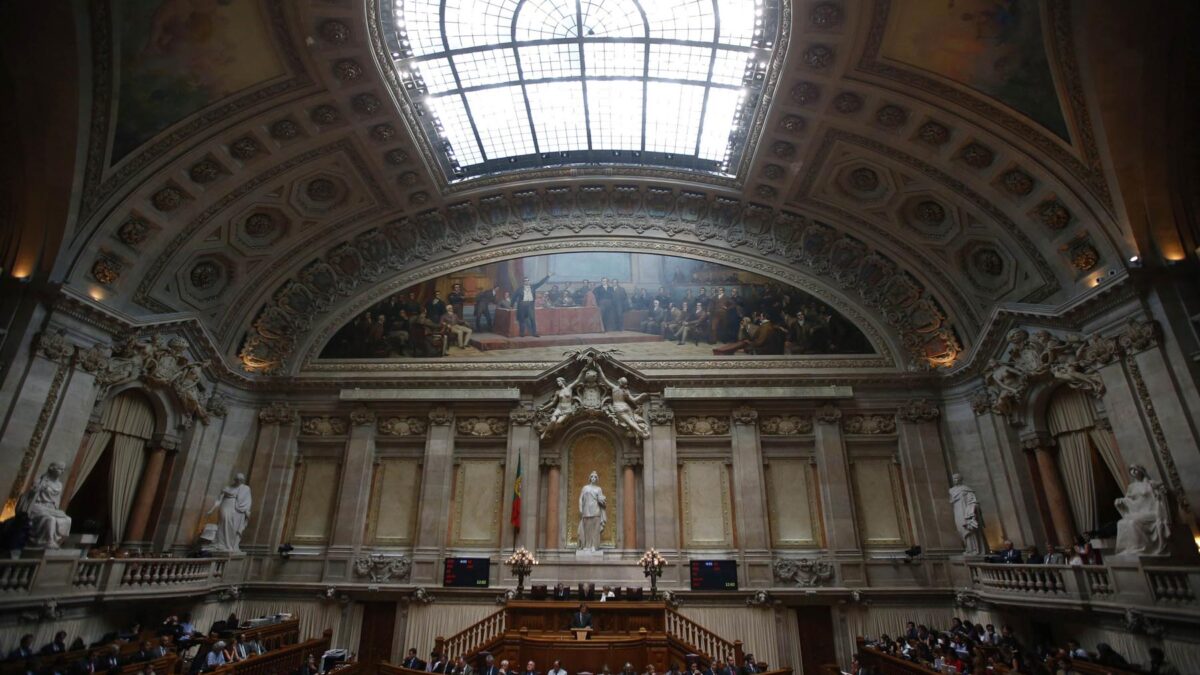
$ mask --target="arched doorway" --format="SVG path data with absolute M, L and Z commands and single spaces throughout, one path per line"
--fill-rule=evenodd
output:
M 1047 408 L 1046 424 L 1058 447 L 1058 463 L 1073 514 L 1073 521 L 1078 534 L 1102 530 L 1120 518 L 1113 501 L 1122 495 L 1126 481 L 1125 465 L 1111 430 L 1097 424 L 1092 399 L 1084 392 L 1066 387 L 1061 387 L 1052 394 Z

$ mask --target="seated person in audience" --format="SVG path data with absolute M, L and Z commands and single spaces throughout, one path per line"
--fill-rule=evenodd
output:
M 429 672 L 436 673 L 446 673 L 447 664 L 443 659 L 441 654 L 435 650 L 436 651 L 431 652 L 431 656 L 429 668 Z
M 536 669 L 536 665 L 533 660 L 529 660 L 526 665 L 525 669 L 522 673 L 522 675 L 539 675 Z
M 119 640 L 120 639 L 127 642 L 132 642 L 140 638 L 142 631 L 142 626 L 139 622 L 135 621 L 124 630 L 118 633 Z
M 1048 545 L 1047 549 L 1047 553 L 1045 557 L 1045 564 L 1054 565 L 1063 565 L 1067 564 L 1067 558 L 1062 547 L 1056 547 L 1052 545 Z
M 1106 643 L 1099 643 L 1097 646 L 1097 655 L 1096 662 L 1104 666 L 1119 668 L 1127 668 L 1129 665 L 1125 658 L 1114 650 Z
M 246 659 L 249 655 L 246 650 L 245 645 L 243 645 L 236 635 L 230 638 L 226 651 L 226 658 L 229 663 L 239 662 Z
M 460 655 L 455 658 L 452 669 L 449 671 L 454 675 L 472 675 L 473 670 L 466 662 L 465 658 L 461 655 Z
M 954 651 L 944 652 L 944 657 L 942 663 L 943 669 L 948 669 L 953 668 L 955 673 L 962 673 L 966 667 L 966 663 L 962 659 L 958 653 Z
M 656 675 L 655 668 L 652 663 L 648 663 L 645 671 L 642 675 Z
M 140 675 L 155 675 L 156 672 L 152 663 L 148 662 L 141 668 Z
M 1003 542 L 1003 548 L 1000 553 L 999 558 L 999 562 L 1009 564 L 1019 564 L 1023 562 L 1020 550 L 1016 549 L 1010 539 Z
M 1014 634 L 1010 625 L 1003 625 L 1001 629 L 1001 635 L 997 645 L 1003 647 L 1013 650 L 1020 650 L 1020 644 Z
M 593 619 L 586 604 L 580 604 L 577 612 L 573 613 L 571 618 L 570 625 L 570 629 L 593 628 Z
M 316 655 L 310 653 L 305 662 L 300 668 L 297 673 L 297 675 L 317 675 L 320 671 Z
M 176 638 L 176 642 L 185 643 L 194 639 L 200 636 L 192 620 L 190 613 L 184 613 L 180 615 L 178 625 L 179 629 Z
M 106 672 L 115 671 L 119 671 L 122 664 L 120 656 L 120 645 L 116 643 L 111 643 L 102 654 L 100 661 L 102 671 Z
M 637 675 L 635 670 L 631 662 L 626 662 L 622 668 L 621 675 Z
M 227 662 L 224 655 L 226 644 L 224 641 L 217 640 L 212 646 L 205 658 L 205 665 L 207 670 L 211 670 L 226 664 Z
M 164 635 L 159 638 L 157 645 L 153 647 L 154 658 L 159 658 L 164 657 L 174 652 L 172 636 L 168 635 Z
M 1090 656 L 1087 651 L 1080 647 L 1080 645 L 1075 640 L 1068 640 L 1066 644 L 1066 655 L 1072 660 L 1090 660 Z
M 23 660 L 27 660 L 31 658 L 35 655 L 33 647 L 33 642 L 34 636 L 31 634 L 24 634 L 21 638 L 18 646 L 9 652 L 7 659 L 11 661 Z
M 914 621 L 909 621 L 906 625 L 904 636 L 907 639 L 917 639 L 918 637 L 916 626 Z
M 552 666 L 547 675 L 568 675 L 567 671 L 563 669 L 559 660 L 555 660 L 552 662 Z
M 727 657 L 725 664 L 718 663 L 718 666 L 715 671 L 716 675 L 738 675 L 738 669 L 737 669 L 734 657 L 731 655 Z
M 492 654 L 488 654 L 485 659 L 485 663 L 480 672 L 480 675 L 498 675 L 501 673 L 495 664 L 494 657 Z
M 743 664 L 739 672 L 742 675 L 754 675 L 759 672 L 753 653 L 745 653 L 743 660 Z
M 457 347 L 465 349 L 468 345 L 473 331 L 463 319 L 453 311 L 452 307 L 447 307 L 447 311 L 442 315 L 441 320 L 443 331 L 448 337 L 443 342 L 443 355 L 447 354 L 451 340 L 448 338 L 453 337 Z
M 668 671 L 663 675 L 683 675 L 683 667 L 680 663 L 672 662 L 669 667 Z
M 65 653 L 68 649 L 66 643 L 67 632 L 63 631 L 58 631 L 55 635 L 53 640 L 45 645 L 40 650 L 40 654 L 45 655 L 49 655 Z
M 1148 651 L 1150 660 L 1147 671 L 1151 675 L 1179 675 L 1179 670 L 1171 664 L 1165 661 L 1165 655 L 1162 649 L 1157 647 L 1150 647 Z
M 142 641 L 138 650 L 130 657 L 129 662 L 141 662 L 150 661 L 157 657 L 154 651 L 154 646 L 152 642 L 148 640 Z
M 1025 560 L 1026 564 L 1045 564 L 1045 558 L 1039 551 L 1036 546 L 1030 546 L 1026 549 Z
M 77 675 L 93 675 L 98 672 L 103 672 L 99 664 L 100 660 L 100 656 L 99 651 L 92 649 L 83 658 L 79 660 L 72 666 L 71 671 Z
M 996 632 L 993 624 L 987 624 L 983 633 L 980 638 L 980 642 L 993 645 L 997 644 L 999 640 L 999 636 Z
M 405 659 L 403 660 L 401 665 L 406 668 L 414 670 L 419 670 L 423 671 L 426 667 L 426 663 L 418 657 L 416 648 L 410 648 Z

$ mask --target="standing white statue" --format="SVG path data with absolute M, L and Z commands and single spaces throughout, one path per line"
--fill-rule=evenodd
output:
M 59 549 L 69 535 L 72 519 L 60 509 L 63 486 L 60 479 L 66 467 L 60 462 L 52 462 L 42 476 L 19 499 L 16 509 L 17 513 L 24 514 L 29 519 L 31 528 L 30 545 L 50 549 Z
M 955 522 L 964 546 L 964 555 L 973 556 L 981 556 L 987 553 L 987 543 L 983 531 L 983 520 L 981 511 L 975 491 L 962 483 L 962 476 L 956 472 L 952 477 L 952 486 L 949 491 L 950 499 L 954 512 Z
M 594 471 L 589 474 L 589 483 L 582 488 L 579 499 L 580 522 L 578 528 L 578 551 L 595 551 L 599 549 L 602 531 L 606 523 L 606 500 L 602 490 L 598 484 L 598 474 Z
M 1124 497 L 1116 499 L 1114 503 L 1121 516 L 1117 524 L 1116 550 L 1119 555 L 1165 555 L 1169 553 L 1168 549 L 1171 533 L 1171 517 L 1166 488 L 1162 483 L 1150 479 L 1144 467 L 1134 464 L 1128 468 L 1132 480 L 1128 486 Z
M 252 501 L 251 489 L 245 483 L 245 475 L 237 472 L 232 485 L 223 488 L 215 504 L 209 511 L 210 515 L 219 509 L 219 515 L 213 547 L 218 550 L 230 552 L 239 552 L 241 535 L 245 528 L 249 517 Z

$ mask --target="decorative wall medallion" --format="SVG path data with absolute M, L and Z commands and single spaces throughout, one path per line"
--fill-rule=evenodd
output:
M 289 119 L 283 119 L 277 121 L 271 125 L 269 132 L 272 137 L 278 140 L 290 140 L 296 138 L 300 133 L 300 127 L 293 121 Z
M 340 113 L 337 108 L 331 105 L 320 105 L 312 109 L 310 113 L 310 117 L 316 124 L 324 126 L 336 123 L 340 118 Z
M 763 169 L 763 176 L 770 180 L 778 180 L 785 176 L 785 169 L 781 165 L 775 164 L 767 164 Z
M 245 161 L 257 156 L 261 151 L 261 147 L 253 137 L 246 136 L 237 139 L 230 144 L 229 149 L 231 156 L 238 160 Z
M 976 169 L 985 169 L 992 165 L 995 159 L 995 153 L 989 148 L 979 143 L 973 142 L 966 145 L 961 151 L 959 157 L 969 166 Z
M 1034 181 L 1032 177 L 1019 169 L 1012 169 L 1005 172 L 1001 177 L 1001 183 L 1007 193 L 1016 196 L 1027 196 L 1034 190 Z
M 908 112 L 899 106 L 890 104 L 882 107 L 876 112 L 875 119 L 882 126 L 886 128 L 898 128 L 907 122 L 908 118 Z
M 201 184 L 207 184 L 219 178 L 222 172 L 221 167 L 215 162 L 209 159 L 204 159 L 191 166 L 189 170 L 189 176 L 192 181 Z
M 260 410 L 259 415 L 260 423 L 264 424 L 285 425 L 295 423 L 298 418 L 298 414 L 288 403 L 277 401 Z
M 130 215 L 121 225 L 118 230 L 118 239 L 129 246 L 136 248 L 146 241 L 150 234 L 152 227 L 149 222 L 137 215 Z
M 390 436 L 416 436 L 426 434 L 427 425 L 426 421 L 417 417 L 390 417 L 378 420 L 377 430 L 381 435 Z
M 932 200 L 923 200 L 916 203 L 913 209 L 913 217 L 916 222 L 927 227 L 937 227 L 941 225 L 945 222 L 947 215 L 945 208 L 937 202 Z
M 801 55 L 802 62 L 811 68 L 818 70 L 822 70 L 829 67 L 833 64 L 834 56 L 834 50 L 828 46 L 819 44 L 808 47 Z
M 348 42 L 351 36 L 350 28 L 343 22 L 333 19 L 328 19 L 321 23 L 318 32 L 325 41 L 332 45 L 342 45 Z
M 430 201 L 430 196 L 428 192 L 424 191 L 418 191 L 409 195 L 409 203 L 415 205 L 424 205 Z
M 727 419 L 713 416 L 692 416 L 679 419 L 676 425 L 677 434 L 688 436 L 708 436 L 729 434 L 730 424 Z
M 667 426 L 673 424 L 675 417 L 673 410 L 659 402 L 655 402 L 649 407 L 648 416 L 650 424 L 657 426 Z
M 829 29 L 839 26 L 842 22 L 844 17 L 840 6 L 832 2 L 822 2 L 813 6 L 810 12 L 810 22 L 814 27 L 822 29 Z
M 364 406 L 359 406 L 350 412 L 350 421 L 353 426 L 373 426 L 376 422 L 376 413 L 372 410 Z
M 396 137 L 396 130 L 391 124 L 383 123 L 372 127 L 370 134 L 373 139 L 380 142 L 387 142 Z
M 756 195 L 765 199 L 769 199 L 773 198 L 778 194 L 775 188 L 769 185 L 761 184 L 755 188 L 755 193 Z
M 898 409 L 897 415 L 901 420 L 912 423 L 921 423 L 934 421 L 939 417 L 940 413 L 935 403 L 923 398 L 908 401 Z
M 436 426 L 448 426 L 453 420 L 453 415 L 452 411 L 444 406 L 439 406 L 434 408 L 428 413 L 429 423 Z
M 508 428 L 508 420 L 500 417 L 471 417 L 458 420 L 457 425 L 457 430 L 460 434 L 479 437 L 499 436 L 506 435 Z
M 1056 199 L 1050 199 L 1038 205 L 1035 212 L 1038 219 L 1048 228 L 1052 230 L 1060 230 L 1067 226 L 1072 220 L 1072 215 L 1066 206 L 1060 201 Z
M 336 436 L 345 435 L 348 429 L 348 425 L 346 419 L 340 417 L 320 416 L 302 417 L 300 430 L 302 435 L 317 436 Z
M 805 587 L 815 587 L 834 577 L 834 566 L 830 561 L 819 559 L 776 559 L 773 564 L 773 571 L 777 580 L 788 582 L 794 582 L 796 586 Z
M 354 562 L 354 569 L 357 576 L 364 577 L 369 577 L 372 583 L 383 583 L 391 581 L 397 583 L 406 580 L 410 574 L 412 563 L 408 557 L 403 555 L 393 557 L 376 553 L 360 555 Z
M 354 81 L 359 79 L 363 74 L 363 70 L 356 60 L 350 59 L 340 59 L 334 65 L 333 72 L 335 77 L 339 80 L 344 81 Z
M 858 167 L 849 172 L 848 177 L 848 185 L 855 191 L 865 193 L 875 192 L 880 186 L 880 178 L 875 170 L 864 167 Z
M 324 178 L 318 178 L 308 182 L 305 188 L 305 194 L 314 201 L 321 202 L 328 202 L 337 198 L 339 191 L 336 184 L 332 180 Z
M 972 267 L 986 275 L 993 277 L 1001 277 L 1004 273 L 1004 259 L 996 249 L 984 246 L 976 248 L 971 254 L 970 262 Z
M 91 274 L 95 280 L 104 285 L 109 286 L 117 282 L 125 265 L 124 261 L 114 255 L 102 252 L 92 265 Z
M 918 129 L 917 136 L 920 140 L 928 144 L 938 146 L 945 144 L 949 139 L 950 135 L 950 131 L 946 126 L 934 121 L 927 121 Z
M 370 93 L 364 93 L 352 97 L 352 105 L 355 110 L 361 114 L 366 115 L 370 115 L 380 110 L 382 103 L 378 97 Z
M 812 82 L 802 81 L 792 87 L 790 93 L 792 101 L 799 105 L 806 106 L 814 104 L 819 100 L 821 94 L 821 90 L 820 86 Z
M 213 259 L 202 259 L 193 265 L 188 277 L 192 287 L 198 290 L 209 290 L 223 283 L 226 271 L 222 265 Z
M 175 210 L 183 204 L 186 198 L 185 194 L 177 188 L 168 186 L 161 189 L 153 195 L 152 202 L 156 209 L 163 212 L 170 212 Z
M 776 141 L 771 145 L 772 152 L 776 157 L 788 159 L 796 154 L 796 148 L 794 144 L 784 141 Z
M 760 424 L 760 431 L 763 435 L 772 436 L 789 436 L 812 433 L 813 425 L 811 418 L 792 415 L 785 416 L 771 416 L 764 419 Z
M 397 178 L 398 183 L 404 186 L 412 186 L 419 183 L 419 175 L 415 172 L 411 171 L 407 171 L 400 174 Z
M 835 97 L 833 101 L 833 106 L 836 111 L 843 114 L 852 114 L 861 110 L 864 104 L 863 98 L 858 94 L 851 92 L 842 92 Z
M 896 433 L 896 424 L 894 415 L 870 414 L 854 414 L 846 417 L 843 421 L 843 429 L 847 434 L 856 435 L 878 435 Z
M 747 405 L 743 405 L 734 409 L 731 414 L 732 421 L 737 424 L 748 425 L 756 424 L 758 417 L 758 411 Z
M 246 218 L 244 225 L 244 231 L 253 238 L 265 238 L 270 236 L 275 233 L 279 225 L 271 213 L 261 211 L 253 213 Z
M 398 166 L 407 162 L 409 158 L 408 154 L 404 150 L 398 149 L 392 149 L 385 153 L 385 161 L 391 165 Z
M 803 131 L 806 126 L 806 122 L 804 118 L 796 115 L 787 115 L 780 120 L 780 129 L 789 133 L 797 134 Z
M 1085 235 L 1074 239 L 1059 250 L 1064 252 L 1073 268 L 1080 272 L 1087 272 L 1095 268 L 1099 263 L 1101 259 L 1099 252 L 1092 243 L 1089 236 Z

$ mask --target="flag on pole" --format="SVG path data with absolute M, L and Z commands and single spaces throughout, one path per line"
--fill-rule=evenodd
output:
M 521 465 L 521 456 L 519 453 L 514 486 L 511 515 L 511 523 L 515 531 L 520 529 L 521 507 L 522 466 Z

